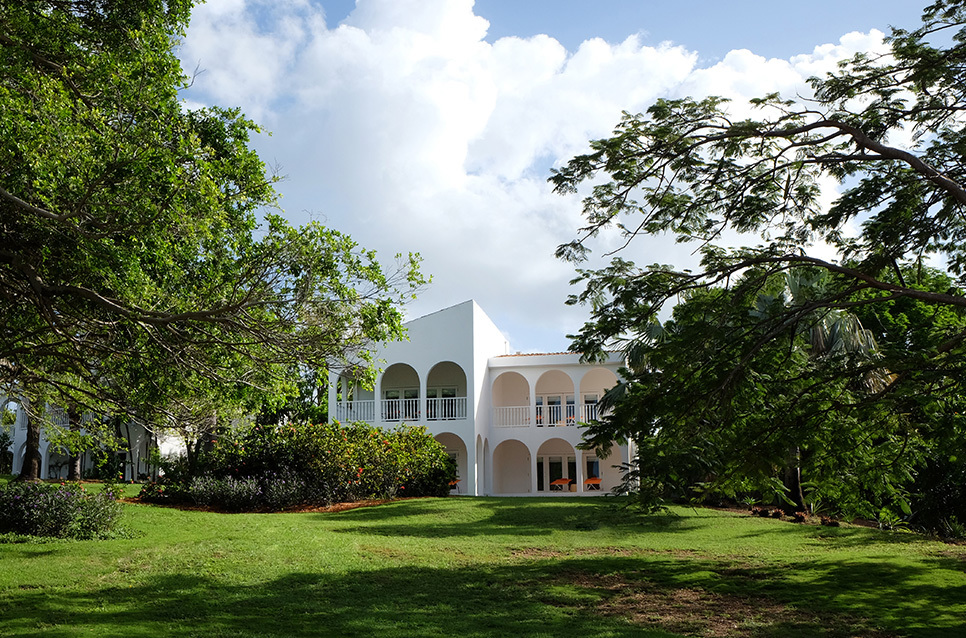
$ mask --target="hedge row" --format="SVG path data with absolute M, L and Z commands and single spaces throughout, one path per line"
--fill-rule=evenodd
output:
M 377 498 L 394 498 L 404 496 L 443 496 L 449 494 L 450 482 L 455 479 L 455 467 L 443 448 L 424 428 L 408 426 L 387 430 L 362 423 L 344 425 L 336 424 L 288 424 L 281 426 L 254 426 L 219 437 L 191 474 L 177 472 L 160 482 L 146 485 L 141 494 L 142 499 L 156 502 L 189 500 L 199 504 L 233 511 L 276 510 L 302 504 L 321 505 Z

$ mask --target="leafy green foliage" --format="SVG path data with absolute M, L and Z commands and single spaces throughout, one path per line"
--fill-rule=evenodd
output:
M 368 368 L 368 344 L 402 337 L 401 306 L 425 280 L 418 272 L 418 256 L 399 257 L 389 269 L 348 237 L 315 223 L 295 229 L 269 209 L 276 207 L 275 181 L 248 142 L 258 127 L 233 108 L 188 109 L 177 94 L 189 83 L 173 50 L 187 23 L 192 2 L 141 0 L 122 2 L 40 0 L 0 4 L 0 296 L 0 384 L 13 386 L 42 419 L 45 404 L 62 406 L 71 412 L 126 413 L 156 425 L 205 431 L 196 424 L 240 408 L 252 411 L 296 393 L 297 370 L 348 366 Z
M 352 425 L 328 424 L 288 424 L 272 426 L 255 425 L 213 441 L 213 448 L 203 458 L 196 469 L 144 487 L 140 496 L 145 500 L 163 502 L 188 497 L 199 503 L 233 510 L 278 509 L 301 504 L 327 504 L 369 499 L 414 496 L 446 496 L 450 489 L 449 482 L 455 479 L 455 468 L 442 446 L 421 427 L 405 426 L 388 431 L 359 421 Z
M 692 271 L 659 264 L 640 267 L 616 255 L 606 268 L 579 271 L 575 282 L 585 287 L 568 303 L 590 305 L 592 316 L 573 343 L 592 360 L 607 349 L 622 348 L 628 356 L 627 382 L 612 392 L 613 416 L 589 428 L 587 446 L 625 437 L 638 440 L 641 498 L 646 504 L 661 496 L 742 495 L 805 506 L 807 501 L 870 518 L 928 519 L 929 489 L 916 473 L 959 454 L 964 432 L 959 420 L 966 358 L 966 301 L 961 280 L 966 262 L 966 180 L 961 112 L 966 104 L 966 1 L 944 0 L 926 8 L 920 29 L 892 31 L 889 56 L 857 55 L 827 77 L 811 79 L 815 99 L 789 100 L 773 94 L 751 101 L 755 119 L 738 120 L 722 98 L 661 100 L 642 114 L 626 113 L 610 139 L 592 141 L 590 152 L 574 158 L 550 178 L 559 193 L 583 192 L 584 226 L 574 240 L 558 248 L 558 256 L 578 262 L 586 258 L 599 234 L 614 229 L 629 242 L 639 235 L 671 234 L 678 242 L 699 242 L 700 268 Z M 751 245 L 732 249 L 721 240 L 737 232 Z M 823 185 L 837 182 L 837 193 L 823 193 Z M 946 272 L 928 268 L 932 257 Z

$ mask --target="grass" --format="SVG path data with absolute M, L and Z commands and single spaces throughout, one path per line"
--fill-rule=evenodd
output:
M 463 636 L 745 636 L 750 637 L 945 636 L 966 634 L 966 548 L 941 544 L 910 534 L 885 533 L 863 528 L 806 526 L 709 510 L 676 509 L 671 516 L 636 518 L 615 508 L 609 499 L 531 499 L 453 498 L 412 500 L 336 513 L 220 514 L 136 505 L 126 506 L 126 523 L 134 537 L 107 541 L 65 541 L 0 544 L 0 636 L 214 636 Z

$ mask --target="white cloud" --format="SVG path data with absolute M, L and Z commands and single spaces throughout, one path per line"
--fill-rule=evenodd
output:
M 636 36 L 615 45 L 594 38 L 569 53 L 552 37 L 504 38 L 490 44 L 484 40 L 488 23 L 474 14 L 472 0 L 358 0 L 356 10 L 339 26 L 329 27 L 323 14 L 306 0 L 224 0 L 198 6 L 180 55 L 189 72 L 197 63 L 205 70 L 187 96 L 194 101 L 239 106 L 274 132 L 255 141 L 266 162 L 278 162 L 288 177 L 280 186 L 287 215 L 297 224 L 316 216 L 390 259 L 395 252 L 420 251 L 435 283 L 410 310 L 414 316 L 474 297 L 509 334 L 517 349 L 561 349 L 567 345 L 562 335 L 580 327 L 585 310 L 564 307 L 573 268 L 552 258 L 555 246 L 572 238 L 580 223 L 579 198 L 555 196 L 546 182 L 550 168 L 585 150 L 589 139 L 608 136 L 623 110 L 641 111 L 659 96 L 722 94 L 739 101 L 777 90 L 789 95 L 805 90 L 804 78 L 831 69 L 839 58 L 881 41 L 881 34 L 849 34 L 840 42 L 788 60 L 769 60 L 745 50 L 734 51 L 710 68 L 697 68 L 697 54 L 676 46 L 644 47 Z M 640 240 L 633 251 L 641 261 L 673 263 L 694 259 L 667 239 Z

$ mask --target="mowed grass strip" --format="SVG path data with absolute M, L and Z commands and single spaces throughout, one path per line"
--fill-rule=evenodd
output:
M 105 541 L 63 541 L 0 544 L 0 636 L 462 636 L 716 636 L 761 637 L 829 636 L 918 637 L 966 635 L 966 549 L 906 534 L 851 527 L 822 528 L 705 509 L 675 509 L 671 515 L 640 518 L 618 508 L 612 499 L 507 499 L 461 498 L 408 500 L 334 513 L 223 514 L 126 504 L 125 523 L 132 537 Z

